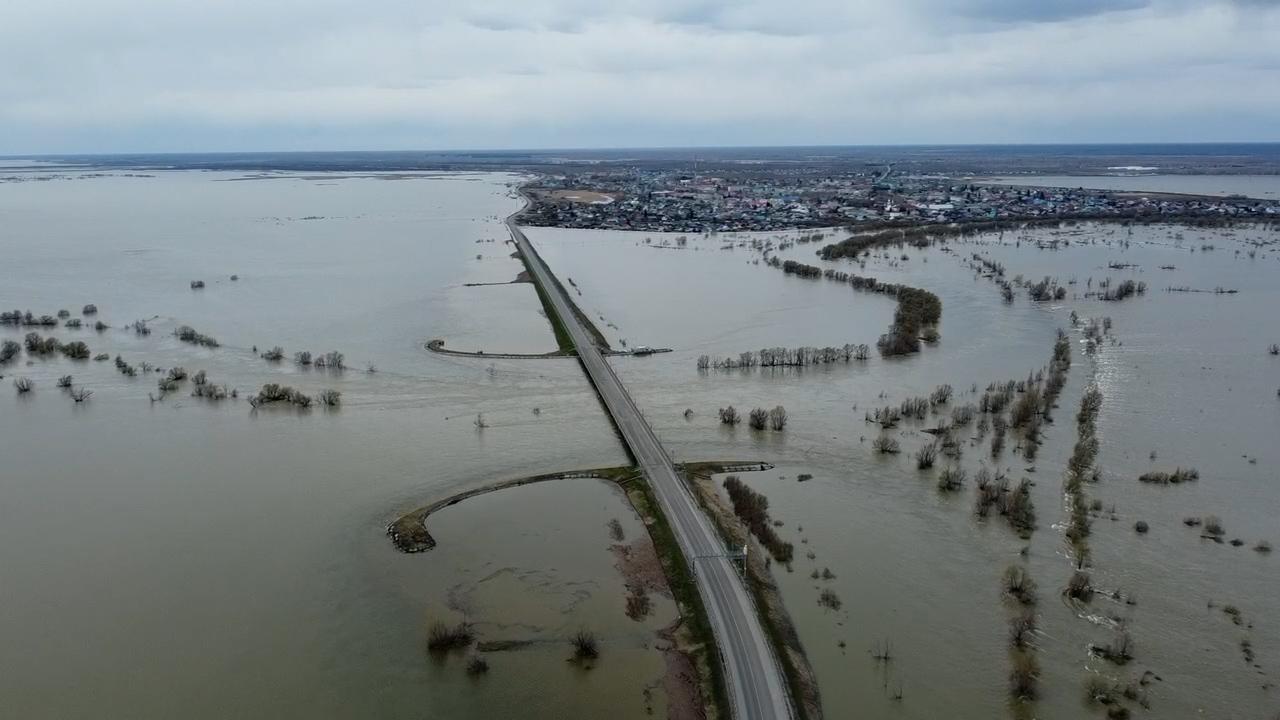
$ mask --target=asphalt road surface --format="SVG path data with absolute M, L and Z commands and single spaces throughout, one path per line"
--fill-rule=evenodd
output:
M 582 364 L 615 421 L 627 446 L 648 480 L 682 550 L 694 569 L 696 583 L 719 648 L 733 717 L 745 720 L 779 719 L 792 717 L 786 686 L 772 647 L 759 621 L 754 604 L 716 531 L 698 506 L 655 434 L 570 307 L 569 302 L 552 278 L 550 272 L 516 224 L 508 222 L 514 240 L 572 338 Z

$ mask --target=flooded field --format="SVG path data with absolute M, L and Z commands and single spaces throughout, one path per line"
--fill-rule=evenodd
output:
M 616 324 L 615 335 L 676 348 L 670 355 L 615 360 L 615 365 L 676 457 L 751 456 L 777 463 L 776 471 L 742 476 L 767 497 L 780 534 L 797 548 L 791 571 L 774 566 L 821 682 L 828 716 L 913 717 L 1079 717 L 1107 710 L 1087 700 L 1086 685 L 1092 675 L 1132 687 L 1134 713 L 1143 701 L 1160 717 L 1262 717 L 1280 701 L 1275 685 L 1280 657 L 1280 577 L 1272 554 L 1252 549 L 1280 534 L 1272 513 L 1280 500 L 1274 439 L 1280 432 L 1280 362 L 1267 349 L 1280 328 L 1270 309 L 1280 304 L 1280 256 L 1273 231 L 1100 226 L 955 240 L 940 247 L 880 250 L 861 267 L 847 261 L 822 262 L 812 254 L 824 241 L 775 249 L 798 236 L 685 237 L 682 251 L 673 236 L 534 229 L 530 235 L 557 274 L 575 277 L 586 312 Z M 915 356 L 799 368 L 697 369 L 700 354 L 724 357 L 775 345 L 874 343 L 894 311 L 891 299 L 827 280 L 798 278 L 754 261 L 769 240 L 780 257 L 930 289 L 943 299 L 941 341 Z M 1014 442 L 993 458 L 990 433 L 968 425 L 960 458 L 920 471 L 914 453 L 935 440 L 926 433 L 957 407 L 977 402 L 990 383 L 1017 380 L 1049 364 L 1058 328 L 1067 332 L 1073 360 L 1063 389 L 1033 461 Z M 1075 409 L 1091 383 L 1104 397 L 1097 423 L 1099 477 L 1087 486 L 1091 556 L 1082 562 L 1064 537 L 1069 519 L 1063 480 L 1076 437 Z M 1039 587 L 1033 650 L 1041 671 L 1036 703 L 1009 705 L 1009 620 L 1019 612 L 1002 594 L 1002 575 L 1011 564 L 1026 569 Z M 1031 482 L 1036 528 L 1025 540 L 999 517 L 976 518 L 974 479 L 982 469 Z M 1068 291 L 1060 301 L 1033 302 L 1022 285 L 1009 305 L 994 282 L 974 270 L 973 252 L 1005 266 L 1005 278 L 1055 276 Z M 955 389 L 949 404 L 885 432 L 865 418 L 870 411 L 930 392 L 944 382 Z M 730 403 L 741 410 L 784 404 L 791 420 L 782 434 L 721 425 L 716 411 Z M 1116 302 L 1091 296 L 1105 278 L 1146 282 L 1145 293 Z M 1124 666 L 1107 662 L 1089 648 L 1113 643 L 1122 627 L 1136 648 Z M 1062 597 L 1077 564 L 1083 564 L 1097 590 L 1088 603 Z M 1198 482 L 1165 486 L 1139 482 L 1140 474 L 1197 467 Z M 804 298 L 789 304 L 805 307 L 772 324 L 760 321 L 769 297 Z M 1227 542 L 1214 542 L 1183 520 L 1221 517 Z M 1090 355 L 1085 337 L 1089 320 L 1111 317 L 1110 334 Z M 946 467 L 962 467 L 969 477 L 959 491 L 940 492 L 939 477 Z M 898 454 L 878 454 L 870 445 L 882 434 L 899 441 Z M 619 276 L 664 278 L 646 297 L 638 282 L 616 283 Z M 817 603 L 824 588 L 842 599 L 838 610 Z M 688 288 L 710 289 L 699 302 Z M 1167 292 L 1170 286 L 1211 292 Z
M 397 515 L 460 491 L 530 474 L 625 464 L 627 458 L 575 361 L 462 358 L 425 352 L 424 342 L 441 337 L 451 349 L 539 353 L 556 347 L 531 285 L 509 283 L 520 271 L 500 220 L 518 207 L 507 176 L 377 177 L 152 173 L 156 175 L 0 184 L 0 307 L 83 318 L 81 329 L 0 327 L 0 337 L 21 343 L 28 331 L 86 343 L 102 362 L 23 352 L 0 368 L 0 635 L 0 716 L 273 717 L 284 715 L 422 717 L 666 716 L 660 631 L 675 615 L 662 596 L 642 622 L 629 619 L 609 521 L 630 541 L 644 532 L 615 486 L 586 479 L 553 481 L 472 498 L 431 515 L 434 551 L 401 555 L 382 532 Z M 1085 693 L 1090 677 L 1104 678 L 1109 701 L 1155 717 L 1268 718 L 1280 701 L 1280 557 L 1254 548 L 1279 542 L 1280 361 L 1267 347 L 1280 341 L 1280 258 L 1274 230 L 1099 226 L 962 238 L 934 247 L 877 250 L 860 265 L 813 254 L 842 235 L 674 236 L 530 228 L 529 238 L 612 345 L 672 347 L 673 353 L 610 360 L 676 460 L 759 459 L 777 467 L 738 476 L 764 495 L 795 560 L 772 568 L 819 677 L 827 717 L 1104 717 L 1106 708 Z M 763 261 L 767 255 L 927 289 L 943 301 L 940 340 L 912 356 L 881 358 L 874 345 L 894 317 L 895 299 L 834 281 L 787 275 Z M 1018 382 L 1050 365 L 1062 329 L 1071 364 L 1035 451 L 1020 429 L 994 454 L 986 415 L 958 421 L 995 383 Z M 1073 517 L 1064 482 L 1078 437 L 1076 412 L 1091 385 L 1099 390 L 1097 473 L 1083 487 L 1088 553 L 1066 539 Z M 698 361 L 776 346 L 870 344 L 869 358 L 802 368 L 698 369 Z M 978 478 L 984 470 L 1027 485 L 1035 516 L 1029 533 L 998 513 L 975 513 Z M 222 402 L 190 397 L 190 383 L 157 402 L 159 372 L 120 373 L 115 356 L 132 366 L 183 367 L 240 392 Z M 469 651 L 432 655 L 425 647 L 432 622 L 472 621 L 490 672 L 468 676 Z M 339 408 L 249 407 L 246 398 L 267 382 L 343 393 Z M 1029 611 L 1005 592 L 1007 567 L 1025 569 L 1037 586 L 1033 628 L 1011 652 L 1010 623 Z M 784 432 L 721 425 L 717 410 L 786 407 Z M 868 417 L 947 384 L 951 396 L 887 427 Z M 604 651 L 592 670 L 569 662 L 568 636 L 585 627 L 598 634 Z M 1035 702 L 1010 702 L 1010 670 L 1026 655 L 1039 665 Z M 947 419 L 952 445 L 926 470 L 915 457 Z M 1063 297 L 1035 303 L 1018 277 L 1055 277 Z M 1103 280 L 1145 282 L 1145 292 L 1111 302 L 1095 296 Z M 344 371 L 293 363 L 301 351 L 344 353 Z M 1172 485 L 1138 481 L 1141 474 L 1195 467 L 1199 479 Z M 184 324 L 218 340 L 216 349 L 182 341 L 171 333 Z M 1089 574 L 1090 599 L 1064 597 L 1077 566 Z M 1123 665 L 1103 657 L 1124 630 L 1133 643 Z M 95 394 L 80 404 L 56 384 L 63 374 Z M 939 489 L 946 470 L 966 472 L 955 488 Z M 19 375 L 36 383 L 28 394 L 11 386 Z M 1001 278 L 1013 284 L 1013 303 L 1001 299 Z M 279 344 L 279 363 L 260 356 Z
M 629 519 L 627 505 L 603 490 L 539 515 L 581 545 L 573 556 L 502 554 L 538 527 L 493 526 L 459 535 L 441 527 L 440 540 L 524 573 L 543 573 L 548 594 L 578 591 L 600 610 L 589 618 L 606 645 L 603 659 L 587 678 L 550 647 L 532 664 L 513 653 L 491 658 L 491 672 L 476 683 L 453 658 L 437 665 L 425 649 L 429 624 L 455 614 L 438 599 L 451 588 L 476 586 L 475 569 L 396 552 L 384 536 L 384 525 L 406 510 L 463 489 L 536 472 L 616 465 L 626 458 L 581 371 L 572 361 L 467 360 L 427 353 L 422 344 L 432 337 L 471 338 L 533 351 L 555 347 L 531 286 L 463 287 L 466 282 L 507 282 L 518 273 L 500 219 L 518 207 L 506 175 L 394 180 L 284 177 L 248 182 L 210 173 L 159 173 L 153 178 L 107 178 L 0 184 L 0 307 L 83 318 L 82 329 L 0 327 L 0 339 L 22 343 L 26 332 L 86 343 L 101 362 L 24 351 L 0 369 L 0 633 L 0 715 L 7 717 L 279 717 L 283 716 L 486 717 L 577 695 L 584 710 L 623 696 L 640 702 L 662 657 L 626 638 L 634 623 L 625 616 L 604 522 Z M 143 371 L 141 363 L 206 371 L 210 383 L 238 390 L 239 398 L 219 401 L 190 397 L 192 381 L 155 404 L 160 373 Z M 340 408 L 249 407 L 246 398 L 265 383 L 288 384 L 314 397 L 325 387 L 342 392 Z M 344 352 L 344 371 L 295 365 L 294 352 Z M 472 618 L 481 624 L 526 617 L 487 595 Z M 184 323 L 218 340 L 217 349 L 181 342 L 171 332 Z M 95 394 L 80 404 L 56 384 L 63 374 Z M 499 339 L 485 322 L 518 311 L 502 328 L 519 327 Z M 285 359 L 275 364 L 253 353 L 282 345 Z M 20 376 L 34 381 L 35 390 L 20 396 L 11 383 Z M 129 325 L 146 317 L 151 334 L 139 336 Z M 131 378 L 115 368 L 117 354 L 136 370 Z M 575 624 L 545 625 L 545 639 Z M 481 433 L 472 422 L 482 412 L 489 427 Z M 470 513 L 467 503 L 439 517 Z M 526 291 L 527 303 L 506 295 Z

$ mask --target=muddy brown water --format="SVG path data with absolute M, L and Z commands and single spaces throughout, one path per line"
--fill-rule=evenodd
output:
M 773 345 L 870 343 L 892 316 L 893 301 L 834 283 L 799 279 L 754 263 L 753 236 L 687 236 L 685 251 L 653 247 L 678 236 L 533 229 L 530 236 L 557 274 L 575 276 L 589 315 L 618 321 L 618 335 L 677 348 L 670 356 L 616 360 L 618 371 L 677 458 L 757 455 L 778 464 L 776 471 L 743 475 L 770 499 L 771 512 L 797 550 L 793 571 L 777 574 L 821 681 L 827 713 L 834 717 L 991 717 L 1006 714 L 1008 605 L 1000 600 L 1000 576 L 1007 565 L 1026 563 L 1040 588 L 1037 655 L 1042 671 L 1039 702 L 1016 710 L 1019 716 L 1074 718 L 1102 711 L 1085 703 L 1084 683 L 1091 673 L 1126 682 L 1150 671 L 1162 678 L 1147 687 L 1153 713 L 1163 717 L 1258 717 L 1277 706 L 1280 577 L 1275 558 L 1249 549 L 1280 534 L 1277 438 L 1280 434 L 1280 364 L 1265 348 L 1280 333 L 1277 234 L 1260 229 L 1218 230 L 1100 225 L 1033 233 L 1006 233 L 933 249 L 880 251 L 863 269 L 847 261 L 822 263 L 804 243 L 780 252 L 781 257 L 928 288 L 943 298 L 942 342 L 916 357 L 802 369 L 696 370 L 698 355 L 726 356 Z M 1057 328 L 1071 332 L 1074 363 L 1039 455 L 1031 464 L 1006 449 L 998 463 L 990 460 L 989 441 L 965 449 L 962 465 L 972 474 L 982 466 L 1033 479 L 1039 527 L 1026 543 L 998 521 L 974 519 L 972 480 L 962 492 L 943 496 L 935 487 L 939 470 L 918 471 L 911 453 L 930 440 L 917 422 L 900 425 L 901 456 L 879 457 L 868 447 L 878 431 L 863 421 L 865 412 L 950 383 L 957 393 L 952 405 L 976 401 L 970 386 L 1023 377 L 1048 362 Z M 1105 393 L 1098 428 L 1102 482 L 1086 491 L 1105 505 L 1091 536 L 1093 584 L 1134 598 L 1135 606 L 1100 596 L 1084 607 L 1060 599 L 1073 564 L 1064 539 L 1063 473 L 1076 436 L 1074 417 L 1083 388 L 1092 381 Z M 973 251 L 1005 264 L 1008 278 L 1055 276 L 1072 290 L 1063 302 L 1033 304 L 1022 290 L 1012 306 L 1004 306 L 996 287 L 967 266 Z M 728 404 L 745 409 L 785 404 L 792 421 L 784 434 L 720 427 L 715 410 Z M 1118 618 L 1131 630 L 1137 658 L 1122 668 L 1089 656 L 1088 645 L 1110 642 Z M 1074 309 L 1083 320 L 1111 316 L 1115 339 L 1090 358 L 1068 317 Z M 1088 280 L 1145 280 L 1147 294 L 1112 304 L 1085 296 Z M 1178 466 L 1199 468 L 1201 481 L 1174 488 L 1139 484 L 1139 473 Z M 1243 548 L 1205 541 L 1182 518 L 1217 514 Z M 1164 292 L 1170 286 L 1237 288 L 1236 295 Z M 818 593 L 829 586 L 844 600 L 839 612 L 818 606 Z M 662 292 L 617 277 L 663 277 Z M 1220 609 L 1229 602 L 1240 607 L 1247 621 L 1238 627 Z M 1251 642 L 1259 668 L 1244 662 L 1242 640 Z M 887 665 L 870 656 L 887 643 L 894 649 Z M 827 583 L 809 575 L 826 567 L 837 576 Z M 1143 537 L 1132 530 L 1139 519 L 1153 528 Z
M 200 370 L 245 392 L 269 381 L 345 393 L 340 411 L 249 410 L 243 400 L 213 405 L 181 395 L 150 404 L 155 378 L 124 378 L 108 363 L 22 357 L 3 368 L 0 402 L 0 714 L 23 717 L 198 716 L 560 717 L 559 710 L 638 717 L 663 665 L 649 643 L 669 606 L 644 625 L 623 616 L 624 589 L 608 549 L 608 519 L 639 531 L 622 497 L 600 481 L 566 480 L 474 498 L 432 516 L 437 549 L 414 557 L 394 552 L 382 530 L 399 513 L 460 490 L 528 474 L 625 463 L 625 457 L 582 373 L 572 361 L 483 360 L 427 354 L 421 343 L 440 336 L 455 348 L 544 353 L 555 345 L 530 286 L 464 287 L 467 282 L 508 282 L 518 271 L 499 220 L 518 206 L 503 175 L 407 179 L 287 177 L 232 183 L 230 173 L 158 173 L 153 177 L 0 184 L 0 305 L 46 313 L 94 302 L 111 331 L 57 329 L 53 334 L 129 360 Z M 664 236 L 533 229 L 528 233 L 552 268 L 583 291 L 574 297 L 611 340 L 675 348 L 674 353 L 612 361 L 676 459 L 753 458 L 778 464 L 774 471 L 742 474 L 769 502 L 798 558 L 778 579 L 822 684 L 828 717 L 989 717 L 1007 715 L 1007 608 L 999 598 L 999 576 L 1022 552 L 1040 588 L 1038 654 L 1043 673 L 1035 717 L 1082 718 L 1087 674 L 1126 678 L 1152 670 L 1151 711 L 1157 717 L 1262 717 L 1278 703 L 1270 684 L 1280 668 L 1280 557 L 1249 550 L 1258 539 L 1278 543 L 1280 363 L 1264 349 L 1280 338 L 1277 246 L 1235 254 L 1272 232 L 1099 227 L 1057 234 L 1007 234 L 930 250 L 884 253 L 860 269 L 845 262 L 829 266 L 929 288 L 943 298 L 942 342 L 913 357 L 802 370 L 697 372 L 695 359 L 778 345 L 872 343 L 893 315 L 892 299 L 782 275 L 732 238 L 689 236 L 687 250 L 652 248 Z M 874 456 L 865 411 L 950 383 L 965 403 L 970 385 L 1023 377 L 1049 360 L 1054 334 L 1074 308 L 1083 318 L 1111 316 L 1116 343 L 1087 358 L 1076 330 L 1072 371 L 1032 473 L 1008 449 L 998 466 L 1033 479 L 1039 526 L 1029 542 L 972 513 L 972 488 L 945 497 L 908 456 L 927 439 L 912 423 L 901 426 L 902 456 Z M 1091 542 L 1095 583 L 1133 595 L 1136 606 L 1099 598 L 1084 608 L 1058 598 L 1071 570 L 1063 536 L 1062 470 L 1075 436 L 1073 413 L 1086 383 L 1098 382 L 1106 398 L 1099 421 L 1103 482 L 1086 490 L 1118 515 L 1095 520 Z M 963 262 L 975 250 L 1006 264 L 1008 275 L 1145 279 L 1148 293 L 1116 304 L 1071 295 L 1060 304 L 1002 303 L 995 287 Z M 485 639 L 533 641 L 522 649 L 490 654 L 489 676 L 467 679 L 459 656 L 433 660 L 424 649 L 428 622 L 468 616 Z M 784 404 L 792 420 L 783 434 L 721 428 L 714 410 L 731 402 L 742 410 Z M 265 363 L 250 350 L 280 344 L 286 352 L 342 350 L 352 368 L 340 374 Z M 1089 657 L 1087 644 L 1109 640 L 1109 614 L 1124 618 L 1136 641 L 1136 660 L 1121 669 Z M 603 661 L 588 673 L 564 663 L 564 634 L 588 624 L 606 639 Z M 1245 548 L 1202 541 L 1183 516 L 1216 514 Z M 1168 489 L 1137 484 L 1141 471 L 1195 465 L 1200 481 Z M 169 333 L 185 323 L 223 342 L 215 351 L 181 344 Z M 96 394 L 78 406 L 53 385 L 68 372 Z M 1239 288 L 1235 295 L 1163 293 L 1165 285 Z M 37 391 L 20 398 L 9 384 L 15 374 L 34 378 Z M 839 612 L 816 604 L 824 586 L 840 594 Z M 156 315 L 150 337 L 119 328 Z M 962 461 L 973 472 L 989 452 L 974 445 Z M 813 244 L 781 253 L 817 265 Z M 1234 625 L 1220 607 L 1235 603 L 1251 627 Z M 1243 662 L 1240 640 L 1250 639 L 1259 669 Z M 889 643 L 894 659 L 877 663 L 870 649 Z M 1052 238 L 1073 243 L 1057 251 L 1035 247 Z M 1139 518 L 1152 524 L 1146 537 L 1131 531 Z

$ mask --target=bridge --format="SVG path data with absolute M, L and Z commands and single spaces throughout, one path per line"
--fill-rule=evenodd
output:
M 513 219 L 506 222 L 520 253 L 572 339 L 581 363 L 640 469 L 644 473 L 686 559 L 691 563 L 696 584 L 721 655 L 731 714 L 739 720 L 778 720 L 791 717 L 791 706 L 783 676 L 769 640 L 760 623 L 755 606 L 720 536 L 702 511 L 659 440 L 612 369 L 581 324 L 562 289 Z

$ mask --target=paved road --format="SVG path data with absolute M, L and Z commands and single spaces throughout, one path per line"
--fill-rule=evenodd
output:
M 552 280 L 550 272 L 515 223 L 508 224 L 515 241 L 573 339 L 581 361 L 641 469 L 645 473 L 685 555 L 693 564 L 698 588 L 720 650 L 733 717 L 742 720 L 784 719 L 791 715 L 783 677 L 767 637 L 757 617 L 753 603 L 731 561 L 724 556 L 725 548 L 716 532 L 677 473 L 669 456 L 617 377 L 570 308 L 568 300 Z

